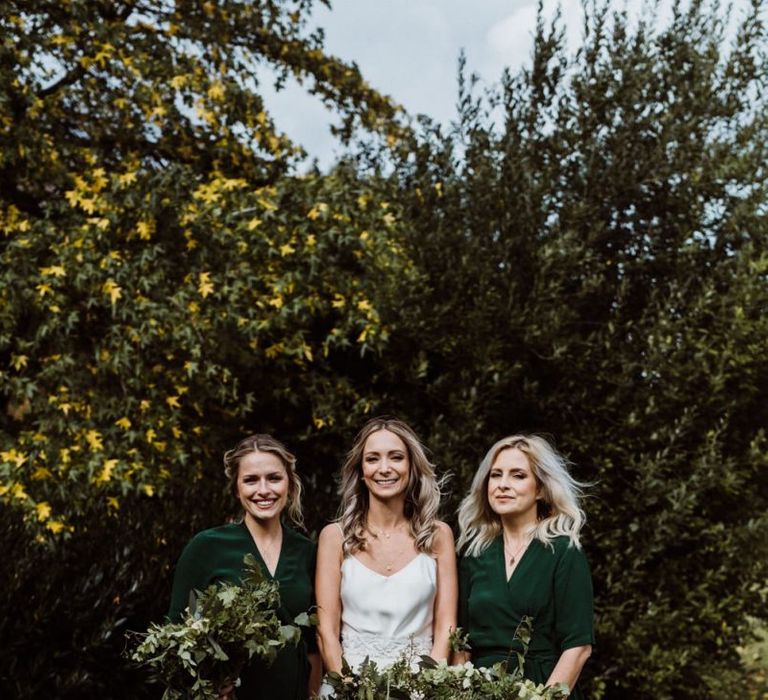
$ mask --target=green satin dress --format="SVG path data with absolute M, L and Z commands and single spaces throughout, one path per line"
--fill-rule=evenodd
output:
M 243 559 L 246 554 L 253 554 L 266 576 L 279 582 L 281 605 L 279 616 L 283 623 L 290 623 L 298 613 L 309 611 L 314 604 L 314 576 L 316 556 L 316 546 L 310 539 L 283 525 L 283 542 L 274 577 L 269 572 L 244 522 L 221 526 L 204 531 L 195 536 L 185 548 L 176 567 L 168 616 L 173 621 L 178 621 L 188 604 L 190 590 L 202 590 L 216 582 L 240 583 L 244 572 Z M 280 652 L 272 665 L 268 666 L 259 660 L 254 660 L 241 676 L 242 685 L 237 690 L 237 697 L 243 700 L 304 700 L 307 696 L 309 673 L 308 653 L 316 651 L 315 630 L 307 630 L 301 643 L 297 646 L 289 645 Z
M 516 662 L 516 656 L 509 652 L 522 651 L 520 643 L 512 640 L 523 616 L 532 617 L 533 632 L 525 662 L 524 676 L 538 683 L 546 683 L 563 650 L 594 643 L 592 583 L 588 564 L 582 551 L 570 546 L 568 537 L 556 537 L 550 549 L 537 540 L 532 541 L 508 581 L 506 576 L 503 539 L 499 535 L 479 557 L 462 557 L 459 564 L 459 624 L 468 635 L 473 663 L 477 666 L 491 666 L 500 661 Z M 577 683 L 570 696 L 578 700 L 584 697 Z

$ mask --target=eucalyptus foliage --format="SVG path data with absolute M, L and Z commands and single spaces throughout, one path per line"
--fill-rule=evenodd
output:
M 569 696 L 567 684 L 559 683 L 548 688 L 523 677 L 524 659 L 530 641 L 533 620 L 524 615 L 515 635 L 515 640 L 519 640 L 523 652 L 510 652 L 509 663 L 500 662 L 489 668 L 477 668 L 470 662 L 451 666 L 445 659 L 438 662 L 427 656 L 421 656 L 416 670 L 408 652 L 390 666 L 380 669 L 374 659 L 366 658 L 355 671 L 344 659 L 341 673 L 327 673 L 326 680 L 333 690 L 331 697 L 337 700 L 381 700 L 390 698 L 394 700 L 509 700 L 517 698 L 531 700 L 563 700 Z M 453 632 L 452 641 L 460 638 L 460 630 Z
M 276 612 L 280 605 L 279 584 L 266 579 L 254 557 L 249 554 L 244 557 L 245 571 L 241 584 L 222 583 L 212 585 L 202 592 L 193 591 L 181 622 L 153 623 L 147 632 L 137 636 L 139 641 L 130 655 L 131 659 L 150 668 L 156 678 L 165 688 L 163 700 L 186 698 L 193 700 L 215 700 L 224 686 L 234 683 L 249 660 L 255 657 L 270 663 L 286 644 L 298 642 L 302 634 L 298 626 L 281 624 Z M 309 616 L 304 612 L 297 620 L 297 624 L 309 624 Z
M 548 687 L 524 678 L 519 670 L 509 673 L 502 662 L 490 668 L 475 668 L 471 662 L 458 665 L 450 665 L 444 660 L 438 663 L 425 656 L 419 671 L 412 671 L 408 661 L 399 662 L 393 666 L 380 670 L 373 660 L 365 660 L 355 674 L 347 667 L 342 675 L 336 674 L 329 679 L 333 692 L 330 697 L 336 700 L 470 700 L 563 700 L 568 697 L 568 687 L 564 684 Z

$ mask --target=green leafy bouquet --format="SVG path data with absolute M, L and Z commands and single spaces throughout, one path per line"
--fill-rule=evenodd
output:
M 190 595 L 190 603 L 181 622 L 161 624 L 153 623 L 145 634 L 132 633 L 135 643 L 129 657 L 133 660 L 150 668 L 154 677 L 166 687 L 162 700 L 186 698 L 193 700 L 216 700 L 220 688 L 234 683 L 247 663 L 255 656 L 271 663 L 286 644 L 299 642 L 301 633 L 298 625 L 310 625 L 309 616 L 304 612 L 294 620 L 294 625 L 283 625 L 277 615 L 280 602 L 277 582 L 266 579 L 254 557 L 249 554 L 244 559 L 246 572 L 240 584 L 223 583 L 212 585 L 202 592 L 193 591 Z
M 567 685 L 561 683 L 551 687 L 546 687 L 523 677 L 524 658 L 531 636 L 531 619 L 525 617 L 514 635 L 524 648 L 522 653 L 515 652 L 517 659 L 517 667 L 510 671 L 505 663 L 498 663 L 490 668 L 477 668 L 470 662 L 458 665 L 448 665 L 446 661 L 437 662 L 429 657 L 422 655 L 418 670 L 414 672 L 407 658 L 403 657 L 391 666 L 379 671 L 376 663 L 366 658 L 355 672 L 344 662 L 342 673 L 328 673 L 326 680 L 333 690 L 333 700 L 514 700 L 560 700 L 568 697 L 569 691 Z M 467 648 L 458 631 L 452 638 L 452 647 Z

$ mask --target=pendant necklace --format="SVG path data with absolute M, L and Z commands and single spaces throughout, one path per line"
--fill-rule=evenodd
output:
M 402 523 L 392 528 L 388 533 L 382 529 L 377 531 L 372 529 L 370 525 L 366 524 L 366 528 L 371 534 L 374 538 L 379 539 L 380 535 L 384 537 L 385 540 L 390 540 L 392 534 L 396 532 L 401 528 L 403 524 Z
M 397 525 L 388 532 L 381 530 L 375 531 L 370 525 L 366 523 L 366 528 L 374 538 L 380 541 L 380 535 L 388 542 L 390 541 L 391 535 L 398 531 L 402 527 L 403 523 Z M 391 561 L 387 564 L 385 564 L 385 570 L 389 573 L 393 571 L 393 562 Z M 399 555 L 401 552 L 397 552 Z M 387 558 L 391 558 L 391 556 Z
M 516 562 L 518 557 L 528 545 L 530 542 L 530 536 L 526 536 L 525 540 L 524 540 L 522 545 L 508 558 L 508 564 L 512 565 Z M 505 536 L 504 541 L 505 555 L 509 554 L 508 553 L 508 546 L 507 541 Z

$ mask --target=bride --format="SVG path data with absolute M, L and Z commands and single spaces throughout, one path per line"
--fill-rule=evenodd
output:
M 433 469 L 414 431 L 401 420 L 375 417 L 363 426 L 342 468 L 340 519 L 324 528 L 319 536 L 316 581 L 319 645 L 326 672 L 342 672 L 342 655 L 354 670 L 367 656 L 381 668 L 391 665 L 405 655 L 414 667 L 419 655 L 427 654 L 438 660 L 449 656 L 449 634 L 456 624 L 457 580 L 453 535 L 448 525 L 435 519 L 441 494 Z

